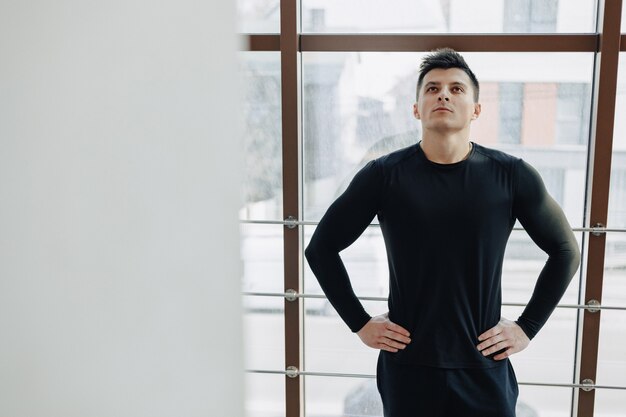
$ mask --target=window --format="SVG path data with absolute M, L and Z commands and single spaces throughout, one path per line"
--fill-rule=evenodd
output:
M 616 165 L 616 169 L 613 170 L 611 178 L 611 184 L 609 206 L 609 224 L 615 227 L 626 227 L 626 168 L 625 170 L 626 164 L 624 160 L 626 156 L 626 152 L 620 150 L 615 152 L 614 156 Z
M 248 52 L 241 56 L 241 68 L 246 88 L 243 112 L 244 126 L 243 142 L 244 148 L 244 165 L 243 206 L 240 215 L 241 219 L 270 219 L 277 220 L 282 219 L 281 154 L 280 72 L 279 55 L 271 52 L 257 53 L 253 54 Z
M 626 350 L 626 311 L 622 310 L 626 306 L 626 233 L 615 232 L 607 235 L 604 269 L 604 283 L 603 304 L 622 309 L 603 311 L 601 319 L 597 383 L 612 386 L 626 386 L 626 358 L 623 354 Z M 624 119 L 618 116 L 615 121 L 610 189 L 609 194 L 609 206 L 608 227 L 626 229 L 626 138 L 622 132 Z M 598 415 L 608 416 L 617 407 L 626 407 L 626 401 L 622 391 L 614 390 L 615 391 L 598 392 L 597 403 Z M 616 114 L 624 114 L 626 107 L 626 54 L 622 53 L 620 56 L 617 92 Z
M 245 287 L 246 327 L 250 342 L 248 349 L 250 385 L 248 410 L 252 416 L 312 416 L 382 415 L 374 380 L 377 352 L 363 347 L 329 305 L 306 263 L 293 272 L 321 216 L 364 162 L 417 141 L 421 135 L 420 126 L 412 114 L 418 66 L 426 47 L 410 52 L 393 52 L 383 33 L 412 33 L 417 43 L 426 38 L 420 34 L 460 33 L 465 48 L 477 51 L 495 48 L 471 33 L 563 33 L 561 40 L 568 42 L 567 52 L 552 44 L 553 37 L 523 37 L 513 51 L 486 52 L 462 52 L 481 82 L 482 114 L 472 127 L 472 141 L 522 157 L 539 170 L 549 191 L 564 210 L 584 251 L 599 243 L 589 228 L 589 210 L 609 200 L 608 227 L 626 229 L 624 212 L 626 181 L 624 118 L 604 113 L 597 124 L 615 123 L 610 191 L 593 197 L 587 190 L 590 176 L 600 185 L 605 179 L 587 160 L 607 143 L 603 138 L 589 141 L 593 91 L 608 79 L 594 62 L 618 51 L 602 51 L 582 44 L 584 39 L 599 41 L 598 33 L 590 33 L 589 38 L 568 35 L 595 31 L 595 2 L 446 0 L 435 2 L 359 2 L 348 1 L 301 0 L 302 36 L 322 32 L 330 50 L 334 41 L 347 42 L 340 34 L 360 33 L 372 45 L 338 52 L 316 47 L 310 50 L 303 41 L 293 63 L 299 72 L 299 84 L 288 88 L 287 94 L 300 100 L 301 112 L 289 122 L 298 126 L 297 138 L 289 133 L 257 158 L 271 159 L 273 166 L 295 156 L 280 156 L 282 149 L 297 142 L 299 167 L 286 173 L 286 178 L 298 178 L 299 188 L 289 192 L 274 168 L 263 171 L 275 192 L 259 201 L 270 201 L 271 210 L 253 211 L 258 203 L 248 199 L 242 212 L 242 232 L 247 245 L 243 255 L 245 283 L 258 285 Z M 624 359 L 626 296 L 623 277 L 626 263 L 626 234 L 622 231 L 600 231 L 607 234 L 603 274 L 587 276 L 586 270 L 601 260 L 593 256 L 575 278 L 548 323 L 526 351 L 512 358 L 520 385 L 519 416 L 608 417 L 621 413 L 626 407 L 623 393 L 626 364 Z M 380 229 L 372 224 L 353 245 L 341 253 L 355 290 L 371 315 L 386 311 L 387 263 Z M 511 234 L 503 268 L 503 316 L 517 318 L 528 300 L 545 257 L 520 227 Z M 604 278 L 602 305 L 617 308 L 602 311 L 599 339 L 594 339 L 593 330 L 583 332 L 587 286 Z M 261 113 L 266 120 L 251 119 L 251 124 L 266 127 L 280 122 L 280 81 L 264 91 L 275 114 Z M 576 387 L 586 376 L 577 372 L 596 360 L 585 346 L 599 346 L 597 388 L 590 394 Z M 301 280 L 296 301 L 285 301 L 285 281 L 296 276 Z M 624 113 L 624 62 L 620 64 L 616 114 Z M 295 230 L 299 233 L 296 252 L 283 247 L 283 237 Z M 296 213 L 283 213 L 282 200 L 298 201 Z M 273 56 L 273 78 L 279 81 L 279 56 Z M 285 367 L 298 365 L 300 372 L 285 378 Z M 585 410 L 592 394 L 596 404 L 592 416 Z M 290 355 L 299 357 L 301 363 L 280 362 Z M 295 317 L 299 321 L 295 329 L 283 323 Z M 301 307 L 300 312 L 288 311 L 289 302 Z M 298 216 L 299 222 L 283 222 L 288 215 Z M 453 37 L 441 37 L 439 47 Z M 548 48 L 551 52 L 521 52 Z M 607 2 L 607 15 L 611 15 L 612 2 Z M 277 128 L 271 137 L 280 137 L 282 131 Z M 249 52 L 262 57 L 267 52 Z
M 442 0 L 433 1 L 425 0 L 390 0 L 386 2 L 375 0 L 301 0 L 302 29 L 304 33 L 502 33 L 570 33 L 593 32 L 595 28 L 596 1 L 592 0 L 561 1 L 553 0 Z M 260 4 L 263 0 L 255 0 Z
M 554 32 L 556 28 L 557 18 L 557 0 L 505 0 L 503 28 L 504 32 L 517 33 L 547 33 Z
M 278 33 L 280 30 L 280 13 L 279 0 L 237 0 L 237 9 L 240 31 L 246 33 Z

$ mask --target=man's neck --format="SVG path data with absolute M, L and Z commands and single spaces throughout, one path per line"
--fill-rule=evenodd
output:
M 469 140 L 469 135 L 462 134 L 458 135 L 450 135 L 428 134 L 425 131 L 420 145 L 425 155 L 430 161 L 442 164 L 450 164 L 462 161 L 468 157 L 472 146 Z

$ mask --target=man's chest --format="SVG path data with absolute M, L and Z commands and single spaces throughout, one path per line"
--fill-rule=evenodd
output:
M 388 220 L 394 219 L 412 224 L 447 225 L 453 224 L 472 228 L 503 221 L 508 223 L 512 215 L 513 194 L 512 183 L 509 176 L 498 171 L 490 172 L 465 170 L 460 172 L 417 172 L 413 175 L 398 175 L 391 179 L 383 203 L 381 213 Z

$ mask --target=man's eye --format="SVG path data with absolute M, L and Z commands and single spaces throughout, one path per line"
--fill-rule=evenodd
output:
M 436 87 L 432 87 L 432 86 L 428 88 L 427 91 L 436 91 Z
M 464 90 L 460 87 L 453 87 L 453 89 L 452 90 L 456 92 L 461 92 Z

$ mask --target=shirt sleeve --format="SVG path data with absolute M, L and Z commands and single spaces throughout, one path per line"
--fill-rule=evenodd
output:
M 553 198 L 548 193 L 538 172 L 523 160 L 519 160 L 516 167 L 516 186 L 514 200 L 513 214 L 518 219 L 534 242 L 548 255 L 548 259 L 539 276 L 530 300 L 523 312 L 516 322 L 523 330 L 530 339 L 534 338 L 550 316 L 565 292 L 580 263 L 580 252 L 577 242 L 570 226 L 562 210 Z
M 350 283 L 348 274 L 340 257 L 339 252 L 351 245 L 365 230 L 379 210 L 380 195 L 383 183 L 383 176 L 377 160 L 370 162 L 357 173 L 344 193 L 330 206 L 317 227 L 305 251 L 306 258 L 322 289 L 335 309 L 343 320 L 353 332 L 359 331 L 371 318 L 356 296 Z

